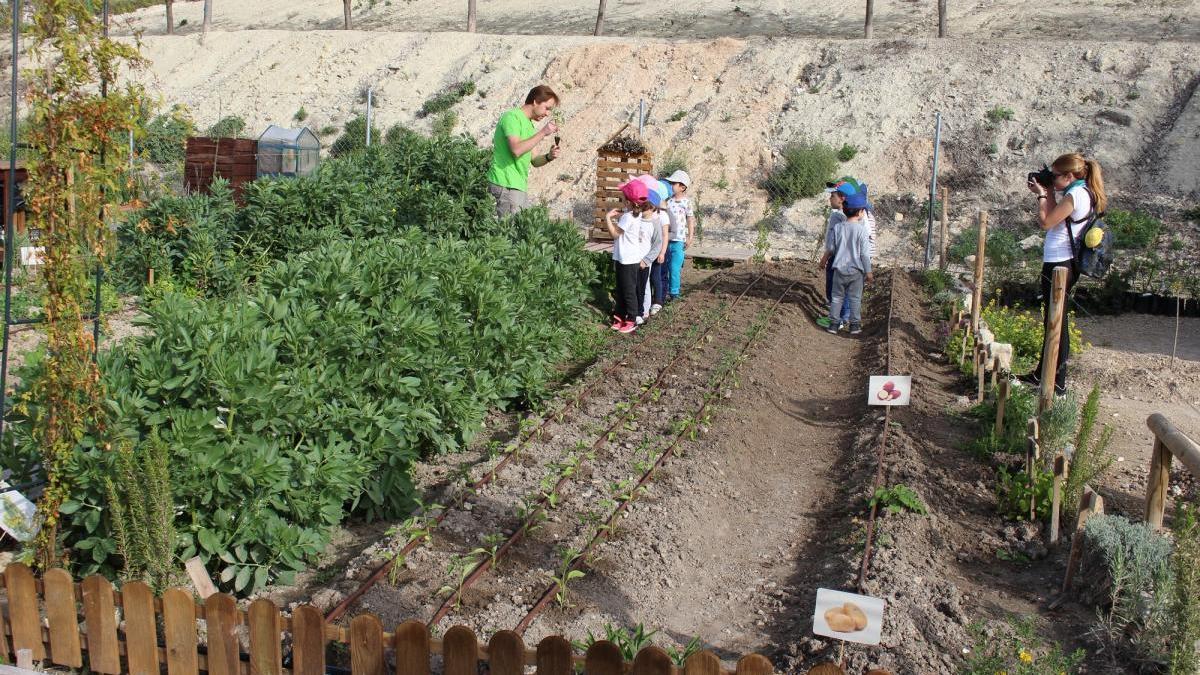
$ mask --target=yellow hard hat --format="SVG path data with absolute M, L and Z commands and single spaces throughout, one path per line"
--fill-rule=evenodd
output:
M 1104 231 L 1098 227 L 1091 227 L 1084 238 L 1084 244 L 1089 248 L 1095 248 L 1103 241 Z

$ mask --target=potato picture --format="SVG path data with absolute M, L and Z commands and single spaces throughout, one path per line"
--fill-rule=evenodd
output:
M 853 632 L 857 629 L 854 618 L 844 612 L 843 608 L 835 608 L 825 612 L 825 618 L 831 630 L 838 632 Z
M 898 389 L 893 389 L 890 394 L 890 398 L 893 400 L 900 398 L 902 396 L 902 392 Z
M 867 614 L 854 603 L 848 602 L 843 605 L 843 612 L 854 620 L 855 630 L 863 630 L 868 624 Z
M 890 400 L 892 395 L 889 391 L 885 390 L 880 390 L 877 394 L 877 398 L 882 401 L 885 400 Z
M 910 399 L 913 394 L 912 381 L 912 376 L 900 375 L 873 375 L 869 377 L 867 393 L 867 404 L 874 406 L 892 406 L 896 405 L 903 406 L 910 404 Z
M 884 391 L 890 392 L 895 388 L 895 384 L 891 381 L 887 381 L 882 387 Z
M 884 616 L 885 601 L 879 598 L 830 589 L 819 588 L 813 614 L 813 633 L 817 635 L 865 645 L 880 645 Z M 900 386 L 907 390 L 907 381 Z M 882 380 L 874 385 L 882 385 Z M 898 376 L 891 376 L 898 380 Z

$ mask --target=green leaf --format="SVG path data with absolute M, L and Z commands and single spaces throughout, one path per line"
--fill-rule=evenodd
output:
M 234 584 L 234 590 L 239 593 L 245 589 L 251 578 L 252 568 L 248 566 L 242 566 L 238 572 Z
M 62 503 L 59 508 L 59 513 L 66 515 L 72 514 L 76 512 L 81 508 L 82 504 L 72 500 L 67 500 Z
M 223 553 L 220 550 L 220 543 L 216 535 L 211 530 L 205 529 L 201 529 L 197 534 L 197 539 L 204 550 L 210 553 Z

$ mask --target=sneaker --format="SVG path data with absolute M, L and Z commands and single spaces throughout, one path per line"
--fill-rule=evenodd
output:
M 645 319 L 641 316 L 637 316 L 636 318 L 635 316 L 635 325 L 641 325 L 645 323 Z
M 1056 384 L 1054 390 L 1054 395 L 1058 398 L 1065 398 L 1068 389 L 1064 386 L 1060 386 Z
M 858 335 L 862 333 L 862 329 L 861 325 L 854 324 L 850 324 L 849 334 L 854 335 Z
M 620 333 L 625 333 L 625 334 L 634 332 L 637 328 L 638 324 L 632 321 L 624 321 L 618 329 Z
M 663 306 L 660 304 L 653 304 L 650 309 L 650 315 L 653 316 L 658 314 L 662 310 Z
M 821 316 L 816 319 L 815 323 L 819 326 L 826 329 L 830 327 L 832 322 L 828 316 Z
M 616 318 L 610 327 L 613 330 L 619 330 L 624 321 L 620 318 Z
M 831 325 L 825 328 L 826 332 L 831 333 L 829 334 L 837 335 L 839 331 L 839 328 Z
M 840 331 L 846 328 L 846 324 L 844 323 L 838 323 L 836 329 L 838 331 Z
M 1023 375 L 1021 375 L 1016 378 L 1018 382 L 1034 388 L 1040 388 L 1040 378 L 1036 370 Z

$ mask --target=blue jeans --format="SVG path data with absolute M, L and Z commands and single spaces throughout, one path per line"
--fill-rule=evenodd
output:
M 680 295 L 681 271 L 685 260 L 685 242 L 681 241 L 670 241 L 666 261 L 667 265 L 668 283 L 668 295 L 672 297 L 676 297 Z
M 651 300 L 652 304 L 662 305 L 664 300 L 664 292 L 666 288 L 667 267 L 669 252 L 664 257 L 664 262 L 660 263 L 656 259 L 652 264 L 650 270 Z
M 836 325 L 840 317 L 840 313 L 848 308 L 849 314 L 849 323 L 852 330 L 861 326 L 861 304 L 864 282 L 864 275 L 857 270 L 844 274 L 835 270 L 833 275 L 832 288 L 832 297 L 830 303 L 830 316 L 831 324 Z
M 833 289 L 834 269 L 832 266 L 832 261 L 826 266 L 826 287 L 827 299 L 831 304 L 833 300 Z M 850 310 L 849 303 L 842 302 L 840 312 L 840 323 L 844 324 L 850 322 Z M 829 314 L 833 315 L 834 311 L 832 308 Z M 836 320 L 833 325 L 837 325 Z

